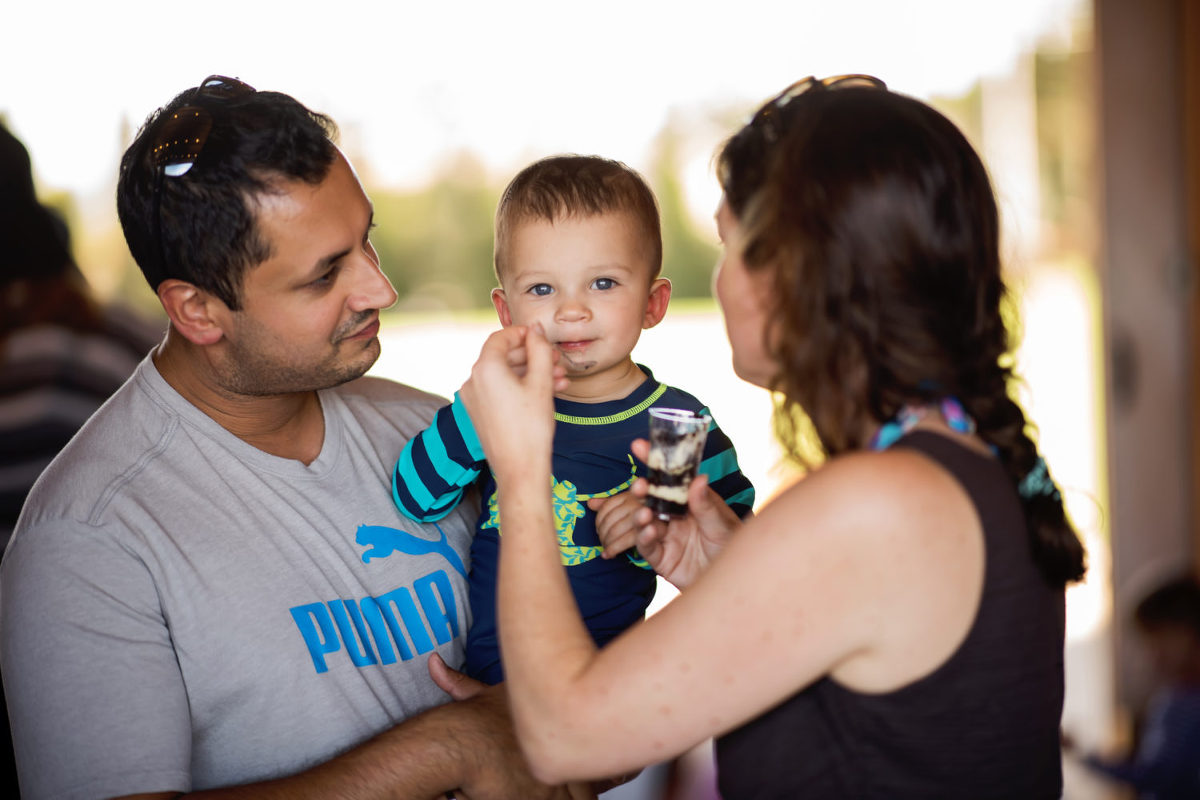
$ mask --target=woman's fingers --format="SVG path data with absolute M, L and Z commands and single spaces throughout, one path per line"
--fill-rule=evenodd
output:
M 495 332 L 487 338 L 469 377 L 460 390 L 460 396 L 470 416 L 493 471 L 499 473 L 501 465 L 515 466 L 525 463 L 530 454 L 549 453 L 554 429 L 553 393 L 557 384 L 554 350 L 541 333 L 523 326 L 512 326 Z

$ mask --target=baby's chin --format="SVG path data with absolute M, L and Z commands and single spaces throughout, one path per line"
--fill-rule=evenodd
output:
M 567 363 L 563 364 L 565 365 L 568 378 L 578 378 L 585 377 L 593 373 L 596 366 L 596 362 L 587 362 L 579 364 Z
M 593 371 L 597 364 L 596 360 L 576 359 L 565 353 L 560 350 L 560 362 L 566 370 L 567 377 L 572 378 L 583 377 L 589 375 Z

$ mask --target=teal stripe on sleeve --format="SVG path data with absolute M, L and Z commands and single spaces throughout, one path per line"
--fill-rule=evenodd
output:
M 407 510 L 407 505 L 399 497 L 395 485 L 397 481 L 401 481 L 415 502 L 423 509 L 428 510 L 434 506 L 434 499 L 422 480 L 413 462 L 412 453 L 415 440 L 405 447 L 401 454 L 394 472 L 393 485 L 393 499 L 400 510 Z
M 707 474 L 710 484 L 739 470 L 735 450 L 729 448 L 702 461 L 698 469 L 699 474 Z
M 451 407 L 456 423 L 471 456 L 478 461 L 485 460 L 485 454 L 469 415 L 460 397 L 459 392 L 455 392 Z
M 724 499 L 727 505 L 741 504 L 753 508 L 756 493 L 754 487 L 749 487 L 731 497 Z
M 432 466 L 442 480 L 452 487 L 462 487 L 471 482 L 480 472 L 470 467 L 459 463 L 449 456 L 446 447 L 439 430 L 435 424 L 422 433 L 422 438 L 426 451 Z M 439 504 L 450 496 L 438 498 Z

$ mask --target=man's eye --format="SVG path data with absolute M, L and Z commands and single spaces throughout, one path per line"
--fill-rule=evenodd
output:
M 554 291 L 551 286 L 547 284 L 542 283 L 533 285 L 528 291 L 530 293 L 536 296 L 545 296 L 550 294 Z
M 592 286 L 598 290 L 608 290 L 614 288 L 618 283 L 612 278 L 601 277 L 594 280 Z
M 330 286 L 335 280 L 340 267 L 334 266 L 318 278 L 310 282 L 309 286 L 316 288 L 324 288 Z

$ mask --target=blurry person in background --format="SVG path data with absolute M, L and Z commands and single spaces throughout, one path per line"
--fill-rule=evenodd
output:
M 1200 798 L 1200 581 L 1190 574 L 1166 582 L 1148 594 L 1135 608 L 1134 622 L 1152 662 L 1158 685 L 1148 704 L 1136 751 L 1130 758 L 1112 758 L 1094 754 L 1084 757 L 1083 762 L 1092 769 L 1134 788 L 1140 800 L 1180 800 Z
M 148 351 L 162 336 L 165 326 L 140 317 L 125 306 L 98 302 L 72 257 L 67 225 L 55 212 L 37 201 L 29 155 L 23 144 L 0 123 L 0 439 L 5 443 L 0 452 L 0 548 L 6 545 L 28 491 L 41 472 L 94 411 L 127 379 Z

